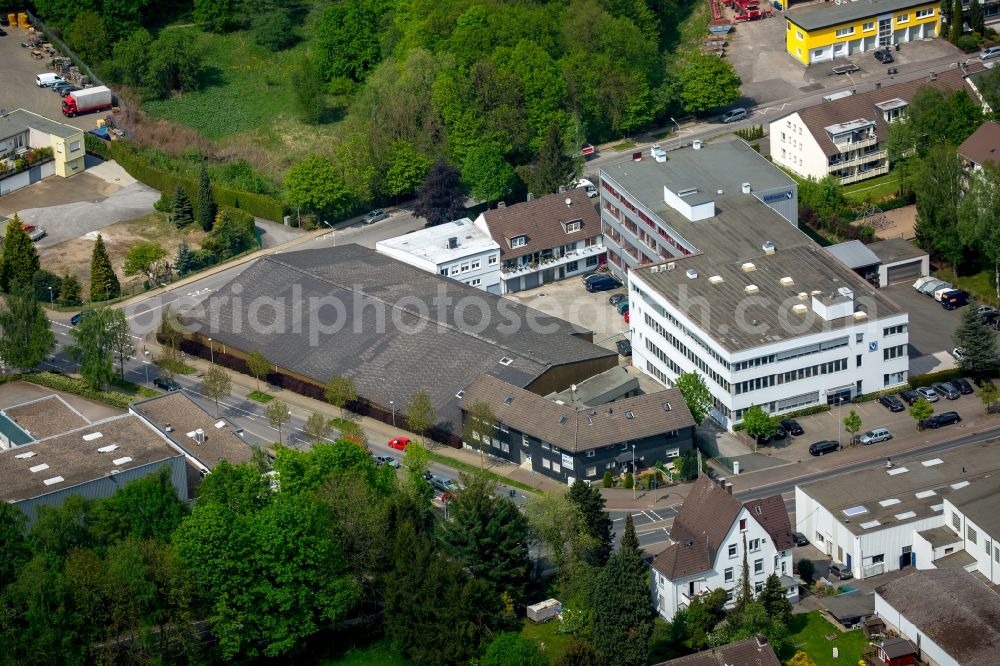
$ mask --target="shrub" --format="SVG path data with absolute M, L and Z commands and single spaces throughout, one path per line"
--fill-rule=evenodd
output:
M 173 204 L 173 197 L 165 190 L 154 204 L 154 209 L 159 212 L 168 214 L 172 212 Z
M 797 562 L 796 569 L 800 577 L 807 582 L 811 582 L 815 575 L 815 565 L 811 560 L 803 558 Z
M 628 489 L 633 488 L 634 484 L 634 478 L 631 472 L 626 473 L 624 481 L 624 487 Z
M 979 40 L 972 35 L 963 35 L 955 41 L 955 46 L 961 50 L 967 53 L 977 50 L 979 47 Z
M 964 376 L 959 369 L 951 369 L 919 375 L 914 375 L 909 378 L 909 387 L 915 389 L 921 387 L 928 386 L 935 382 L 944 382 Z M 993 371 L 990 376 L 997 376 L 997 372 Z
M 49 388 L 70 393 L 115 407 L 122 409 L 127 409 L 129 404 L 133 401 L 133 397 L 119 392 L 95 390 L 88 386 L 83 380 L 52 372 L 33 372 L 20 375 L 14 375 L 4 376 L 3 381 L 10 381 L 19 379 Z
M 613 485 L 613 479 L 612 475 L 610 471 L 606 470 L 603 476 L 603 487 L 607 488 L 611 488 Z
M 254 41 L 259 45 L 271 51 L 279 51 L 287 49 L 295 45 L 299 38 L 294 31 L 294 26 L 286 11 L 276 11 L 271 13 L 263 14 L 254 19 L 252 31 Z
M 782 414 L 776 416 L 779 420 L 790 419 L 830 411 L 831 407 L 827 404 L 821 404 Z M 740 432 L 744 430 L 742 422 L 733 426 L 733 432 Z

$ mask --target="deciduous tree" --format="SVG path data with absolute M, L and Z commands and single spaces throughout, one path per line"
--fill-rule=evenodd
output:
M 90 10 L 84 10 L 77 15 L 66 31 L 65 36 L 66 43 L 70 46 L 83 61 L 95 65 L 104 61 L 110 56 L 112 43 L 108 37 L 103 18 L 97 12 Z
M 265 406 L 265 414 L 270 424 L 278 433 L 278 444 L 281 445 L 282 426 L 290 420 L 290 414 L 287 403 L 280 400 L 272 400 Z
M 462 166 L 462 179 L 469 192 L 475 199 L 486 202 L 496 202 L 509 195 L 512 190 L 515 179 L 514 170 L 504 158 L 501 150 L 496 146 L 488 144 L 480 144 L 470 150 Z
M 194 19 L 208 31 L 219 33 L 224 33 L 231 29 L 235 21 L 237 9 L 235 0 L 194 0 Z
M 256 381 L 256 389 L 259 393 L 260 389 L 259 381 L 262 377 L 266 377 L 273 365 L 264 355 L 259 349 L 255 349 L 246 357 L 246 363 L 249 371 Z
M 535 162 L 518 170 L 531 192 L 538 196 L 543 196 L 557 191 L 560 186 L 568 185 L 580 171 L 580 160 L 565 143 L 562 126 L 552 122 L 549 126 Z
M 700 425 L 709 413 L 712 404 L 712 396 L 702 376 L 694 370 L 680 374 L 675 385 L 681 393 L 689 410 L 696 424 Z
M 107 327 L 108 343 L 112 352 L 118 357 L 120 368 L 120 377 L 124 382 L 125 376 L 125 362 L 135 354 L 135 343 L 130 326 L 122 309 L 109 309 Z
M 348 415 L 347 406 L 357 400 L 358 395 L 353 381 L 349 376 L 343 375 L 339 375 L 331 378 L 327 383 L 324 389 L 324 396 L 327 402 L 341 409 L 342 417 L 346 419 Z
M 424 181 L 432 163 L 431 159 L 417 151 L 411 141 L 399 140 L 393 143 L 390 160 L 390 164 L 385 176 L 385 192 L 392 197 L 397 197 L 413 193 Z
M 546 548 L 558 575 L 563 576 L 568 573 L 567 565 L 575 550 L 590 544 L 590 538 L 586 530 L 580 510 L 565 494 L 545 493 L 530 498 L 523 509 L 536 540 Z M 582 534 L 586 538 L 581 540 Z
M 918 431 L 922 430 L 923 422 L 934 414 L 934 408 L 932 404 L 922 397 L 910 406 L 909 411 L 911 417 L 915 419 Z
M 379 37 L 379 25 L 382 3 L 349 0 L 342 3 L 332 4 L 325 9 L 316 27 L 316 46 L 319 56 L 321 69 L 330 78 L 345 77 L 357 82 L 363 81 L 369 72 L 381 59 L 381 49 Z
M 107 250 L 104 244 L 102 235 L 98 233 L 92 252 L 90 268 L 90 301 L 97 302 L 110 300 L 120 296 L 121 290 L 120 284 L 112 266 Z
M 862 429 L 862 419 L 855 409 L 851 409 L 848 415 L 843 420 L 844 430 L 851 436 L 850 440 L 852 445 L 856 443 L 857 433 Z
M 202 391 L 204 395 L 215 402 L 216 408 L 216 417 L 219 417 L 219 401 L 231 394 L 231 379 L 228 373 L 224 370 L 213 364 L 206 373 L 203 380 L 202 387 Z
M 140 241 L 132 246 L 126 254 L 124 261 L 123 270 L 126 276 L 140 274 L 144 275 L 151 285 L 155 284 L 157 278 L 163 271 L 164 266 L 163 261 L 167 254 L 165 249 L 158 242 Z
M 167 468 L 162 468 L 159 472 L 134 481 L 117 489 L 113 495 L 96 504 L 91 514 L 91 528 L 95 536 L 101 543 L 110 544 L 130 537 L 136 539 L 156 539 L 167 542 L 184 517 L 189 513 L 187 505 L 181 502 L 172 483 Z
M 777 619 L 787 626 L 790 621 L 792 613 L 792 606 L 786 595 L 785 589 L 782 584 L 780 579 L 777 574 L 773 573 L 768 576 L 762 590 L 759 596 L 758 601 L 767 611 L 770 616 Z
M 481 467 L 485 468 L 485 452 L 490 445 L 491 440 L 495 433 L 496 418 L 489 404 L 485 402 L 472 403 L 464 415 L 462 430 L 462 436 L 463 442 L 480 450 L 481 458 Z
M 995 384 L 991 381 L 984 381 L 979 387 L 978 395 L 984 407 L 984 411 L 988 413 L 990 408 L 997 400 L 1000 395 Z
M 321 414 L 313 412 L 309 416 L 303 426 L 302 431 L 310 442 L 317 442 L 326 440 L 332 432 L 332 428 L 329 423 L 329 419 Z
M 416 391 L 411 396 L 406 411 L 406 416 L 407 422 L 411 431 L 423 437 L 430 429 L 434 427 L 437 421 L 437 416 L 430 398 L 426 391 L 421 389 Z
M 108 308 L 99 308 L 83 318 L 70 332 L 74 340 L 74 344 L 67 347 L 67 352 L 80 366 L 80 374 L 90 387 L 100 390 L 113 379 L 113 368 L 114 348 L 112 344 L 111 326 L 113 311 Z
M 285 177 L 286 193 L 290 204 L 297 209 L 318 214 L 327 214 L 338 216 L 346 214 L 355 204 L 342 177 L 332 163 L 325 157 L 318 155 L 310 155 L 290 169 Z
M 739 97 L 742 81 L 728 61 L 709 54 L 694 53 L 689 57 L 686 65 L 681 71 L 680 77 L 681 93 L 684 109 L 689 112 L 699 114 L 729 105 Z
M 426 218 L 429 227 L 458 219 L 464 216 L 465 212 L 464 201 L 465 197 L 461 187 L 461 178 L 458 171 L 450 167 L 443 161 L 439 160 L 430 168 L 424 181 L 417 193 L 413 211 L 415 216 Z
M 773 418 L 766 413 L 758 405 L 753 405 L 744 411 L 743 420 L 744 429 L 748 436 L 754 439 L 756 450 L 756 442 L 758 438 L 765 437 L 770 437 L 775 434 L 777 427 Z
M 58 297 L 60 304 L 71 306 L 78 305 L 82 302 L 81 295 L 82 289 L 79 280 L 74 276 L 67 274 L 63 276 L 60 282 Z
M 968 22 L 972 32 L 977 33 L 981 35 L 985 34 L 985 17 L 982 5 L 979 0 L 970 0 L 968 14 Z
M 6 365 L 16 368 L 31 369 L 41 363 L 54 349 L 54 336 L 50 328 L 48 320 L 30 285 L 15 283 L 13 290 L 0 305 L 0 357 Z

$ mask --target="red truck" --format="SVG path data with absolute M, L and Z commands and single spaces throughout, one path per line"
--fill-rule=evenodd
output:
M 73 92 L 63 98 L 62 113 L 67 117 L 73 117 L 79 114 L 106 110 L 112 108 L 113 96 L 112 91 L 104 85 Z

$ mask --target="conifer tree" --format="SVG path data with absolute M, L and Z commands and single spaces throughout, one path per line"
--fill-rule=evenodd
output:
M 43 309 L 37 300 L 30 284 L 13 282 L 11 293 L 0 308 L 0 355 L 6 365 L 29 370 L 42 362 L 52 351 L 54 344 L 54 337 Z
M 172 210 L 174 222 L 177 228 L 181 229 L 190 225 L 194 220 L 194 212 L 192 203 L 183 187 L 178 185 L 175 190 Z
M 631 517 L 628 514 L 619 550 L 614 554 L 598 576 L 593 605 L 594 614 L 593 635 L 594 647 L 601 659 L 601 663 L 628 666 L 639 666 L 646 663 L 650 639 L 654 624 L 647 580 L 648 574 Z
M 16 213 L 13 218 L 8 222 L 3 241 L 2 259 L 0 259 L 0 288 L 5 292 L 11 292 L 15 289 L 15 285 L 31 285 L 33 276 L 40 269 L 40 264 L 38 254 L 30 237 L 24 228 Z
M 209 177 L 204 161 L 201 166 L 199 177 L 198 207 L 197 210 L 197 221 L 204 231 L 211 231 L 213 227 L 216 215 L 217 209 L 213 194 Z
M 80 282 L 76 277 L 66 273 L 62 278 L 60 283 L 58 301 L 63 305 L 80 305 L 82 301 L 82 291 Z
M 105 301 L 118 297 L 121 292 L 120 283 L 113 269 L 102 235 L 98 234 L 92 253 L 90 276 L 90 301 L 95 302 Z

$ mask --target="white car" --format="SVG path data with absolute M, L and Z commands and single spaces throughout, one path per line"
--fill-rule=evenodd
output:
M 569 185 L 571 189 L 581 188 L 585 189 L 588 197 L 593 198 L 598 196 L 598 192 L 596 186 L 589 180 L 585 178 L 581 178 L 581 179 L 574 181 Z

